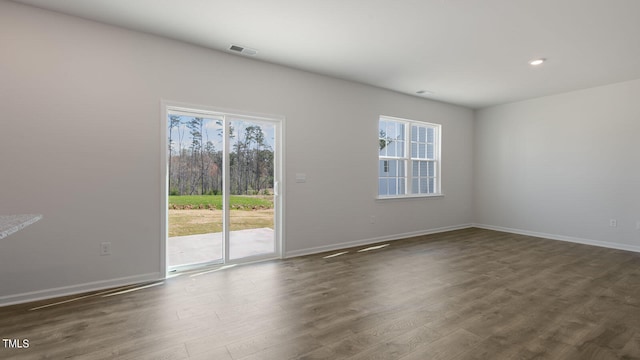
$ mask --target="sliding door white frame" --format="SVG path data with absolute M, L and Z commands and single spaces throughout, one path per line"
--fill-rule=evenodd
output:
M 168 160 L 167 151 L 168 147 L 167 120 L 169 114 L 183 114 L 188 116 L 199 115 L 208 118 L 223 118 L 224 178 L 223 205 L 225 209 L 229 209 L 230 179 L 229 170 L 229 155 L 230 145 L 228 128 L 230 119 L 238 119 L 272 124 L 275 128 L 274 134 L 275 138 L 274 145 L 274 238 L 275 246 L 274 253 L 237 259 L 230 259 L 229 248 L 229 216 L 223 216 L 223 251 L 224 257 L 222 265 L 246 263 L 267 260 L 277 258 L 282 258 L 285 250 L 284 243 L 284 221 L 283 217 L 284 211 L 284 163 L 283 159 L 284 149 L 284 130 L 285 120 L 283 116 L 253 113 L 243 111 L 215 108 L 207 106 L 179 103 L 167 101 L 161 101 L 161 154 L 160 173 L 161 185 L 160 214 L 161 223 L 160 230 L 161 235 L 159 267 L 161 273 L 167 274 L 169 269 L 167 256 L 168 222 Z

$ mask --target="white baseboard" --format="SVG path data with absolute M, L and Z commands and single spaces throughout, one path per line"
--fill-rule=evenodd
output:
M 640 252 L 640 246 L 608 242 L 560 235 L 524 230 L 481 224 L 472 224 L 473 227 L 504 232 L 550 239 L 569 242 L 614 249 L 635 252 Z
M 421 236 L 444 232 L 469 228 L 474 226 L 471 224 L 464 224 L 462 225 L 458 225 L 424 230 L 391 235 L 347 242 L 299 250 L 289 251 L 285 253 L 285 258 L 289 258 L 294 257 L 314 254 L 360 246 L 368 245 L 387 241 L 391 241 L 409 238 L 412 237 Z
M 88 283 L 74 285 L 63 287 L 47 289 L 24 293 L 4 296 L 0 296 L 0 307 L 5 306 L 36 301 L 64 296 L 74 295 L 87 292 L 95 291 L 141 283 L 160 280 L 164 279 L 164 275 L 157 273 L 146 274 Z

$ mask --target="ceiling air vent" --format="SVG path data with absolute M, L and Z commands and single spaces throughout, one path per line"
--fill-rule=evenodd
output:
M 240 46 L 236 45 L 231 45 L 229 49 L 229 50 L 240 53 L 240 54 L 248 56 L 254 56 L 257 54 L 257 50 Z

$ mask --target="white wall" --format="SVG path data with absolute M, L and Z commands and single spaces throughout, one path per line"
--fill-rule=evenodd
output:
M 640 121 L 640 80 L 615 84 L 484 109 L 477 112 L 475 128 L 474 189 L 474 221 L 482 226 L 517 232 L 530 233 L 558 239 L 588 243 L 629 250 L 640 251 L 640 230 L 636 229 L 636 222 L 640 220 L 640 149 L 639 145 Z M 610 219 L 617 219 L 617 227 L 609 227 Z
M 165 123 L 159 112 L 162 100 L 286 116 L 286 181 L 285 235 L 287 253 L 293 255 L 470 224 L 472 220 L 472 163 L 473 113 L 468 109 L 411 97 L 375 88 L 264 63 L 12 3 L 0 2 L 0 214 L 41 213 L 44 219 L 0 241 L 0 305 L 15 302 L 162 277 L 165 270 L 160 268 L 161 225 L 160 210 L 160 132 Z M 443 198 L 375 202 L 377 165 L 377 121 L 380 114 L 441 123 L 443 127 Z M 99 256 L 99 243 L 111 241 L 113 256 Z M 307 184 L 294 183 L 295 173 L 307 173 Z M 368 222 L 372 214 L 378 219 L 374 225 Z

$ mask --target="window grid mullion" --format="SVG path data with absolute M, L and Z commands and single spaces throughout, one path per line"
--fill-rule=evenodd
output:
M 405 184 L 405 189 L 404 194 L 412 194 L 412 179 L 413 173 L 411 157 L 411 129 L 412 123 L 405 123 Z

